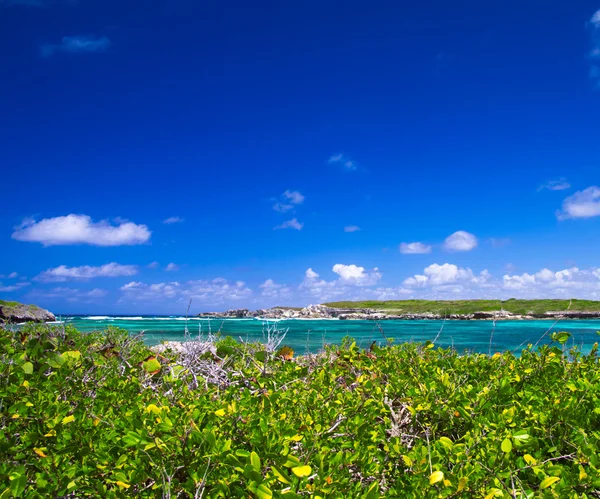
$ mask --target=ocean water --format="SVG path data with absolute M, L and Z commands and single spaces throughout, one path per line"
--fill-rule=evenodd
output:
M 118 317 L 114 316 L 69 316 L 61 319 L 85 332 L 103 330 L 110 326 L 122 328 L 133 334 L 144 332 L 143 339 L 149 346 L 165 341 L 184 341 L 186 326 L 191 336 L 206 335 L 210 332 L 248 341 L 266 341 L 268 328 L 276 327 L 281 331 L 288 331 L 282 344 L 290 346 L 299 354 L 318 351 L 326 344 L 339 344 L 346 335 L 354 338 L 359 346 L 366 348 L 374 341 L 385 344 L 386 338 L 393 338 L 395 343 L 432 341 L 437 337 L 436 345 L 447 347 L 452 345 L 459 353 L 466 350 L 484 353 L 510 350 L 518 354 L 529 343 L 535 344 L 547 332 L 566 331 L 572 334 L 567 346 L 577 345 L 585 352 L 589 351 L 594 343 L 599 340 L 600 320 L 564 320 L 557 323 L 546 320 L 524 321 L 499 321 L 495 324 L 491 321 L 407 321 L 393 320 L 380 322 L 383 333 L 373 321 L 311 320 L 292 319 L 267 322 L 259 319 L 214 319 L 198 318 L 145 316 Z M 540 343 L 549 343 L 549 333 Z

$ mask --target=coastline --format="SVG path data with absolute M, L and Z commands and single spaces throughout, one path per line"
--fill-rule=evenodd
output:
M 487 311 L 480 311 L 464 314 L 458 313 L 414 312 L 396 313 L 388 310 L 347 308 L 336 308 L 323 305 L 309 305 L 301 309 L 293 309 L 278 307 L 253 311 L 246 309 L 232 309 L 225 312 L 207 312 L 199 314 L 195 318 L 217 319 L 254 319 L 267 321 L 272 320 L 364 320 L 379 321 L 398 320 L 413 321 L 422 320 L 465 321 L 490 320 L 495 321 L 518 320 L 567 320 L 590 319 L 600 319 L 600 311 L 548 311 L 541 313 L 516 314 L 505 310 Z

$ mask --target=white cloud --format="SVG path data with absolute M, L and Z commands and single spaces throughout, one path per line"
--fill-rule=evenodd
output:
M 600 9 L 593 14 L 593 15 L 590 21 L 594 26 L 599 27 L 600 27 Z
M 133 265 L 123 265 L 113 262 L 98 267 L 90 266 L 68 267 L 64 265 L 46 270 L 37 276 L 34 280 L 45 282 L 61 282 L 73 279 L 79 279 L 84 280 L 99 277 L 110 277 L 129 276 L 137 274 L 137 266 Z
M 174 271 L 178 271 L 179 270 L 179 266 L 177 264 L 173 263 L 169 263 L 166 267 L 165 270 L 170 272 Z
M 274 227 L 275 230 L 282 229 L 287 229 L 289 228 L 294 229 L 299 231 L 303 229 L 304 223 L 301 223 L 295 218 L 292 219 L 284 222 Z
M 58 300 L 70 302 L 77 302 L 92 303 L 104 297 L 108 294 L 107 290 L 96 288 L 87 291 L 75 288 L 61 287 L 56 287 L 49 290 L 35 290 L 27 295 L 37 299 L 41 298 Z
M 504 275 L 502 281 L 502 288 L 513 292 L 518 292 L 518 296 L 529 297 L 556 297 L 565 296 L 597 299 L 600 295 L 600 268 L 582 269 L 575 267 L 556 271 L 544 268 L 533 274 L 525 273 L 518 275 Z
M 359 226 L 355 225 L 344 226 L 344 232 L 349 233 L 351 233 L 356 232 L 361 230 Z
M 482 292 L 489 293 L 492 286 L 489 282 L 492 276 L 487 270 L 484 270 L 476 276 L 471 269 L 459 267 L 453 264 L 446 263 L 441 265 L 437 264 L 432 264 L 424 269 L 424 273 L 415 275 L 404 280 L 403 285 L 430 297 L 443 297 L 447 299 L 451 294 L 454 298 L 481 297 Z
M 566 179 L 561 177 L 560 179 L 550 180 L 538 187 L 538 192 L 545 189 L 553 191 L 557 191 L 569 189 L 571 185 Z
M 215 306 L 227 304 L 232 304 L 241 300 L 251 298 L 252 290 L 242 281 L 231 282 L 223 278 L 216 278 L 212 280 L 194 280 L 183 283 L 175 281 L 150 284 L 137 281 L 133 281 L 124 285 L 120 289 L 123 293 L 122 300 L 131 301 L 158 301 L 167 299 L 181 302 L 183 308 L 190 298 L 195 303 L 200 303 L 204 306 Z
M 357 170 L 358 166 L 355 161 L 354 161 L 343 153 L 338 153 L 330 156 L 328 163 L 331 164 L 338 164 L 342 166 L 345 170 L 352 171 Z
M 307 293 L 312 297 L 316 298 L 320 301 L 327 301 L 335 298 L 340 299 L 378 299 L 377 296 L 390 295 L 392 292 L 392 288 L 384 288 L 372 289 L 371 287 L 375 285 L 381 279 L 382 275 L 377 268 L 367 272 L 364 267 L 360 267 L 355 265 L 335 264 L 332 269 L 340 278 L 330 281 L 323 280 L 312 268 L 307 269 L 304 280 L 298 287 L 300 294 Z
M 279 200 L 274 203 L 273 208 L 276 211 L 283 213 L 292 210 L 297 206 L 304 202 L 305 198 L 299 191 L 292 191 L 288 189 L 281 196 Z
M 231 282 L 223 278 L 217 278 L 210 281 L 204 280 L 188 281 L 186 289 L 182 292 L 185 296 L 201 302 L 215 305 L 219 305 L 238 301 L 249 298 L 252 294 L 252 290 L 248 287 L 244 281 L 239 281 Z
M 154 261 L 147 265 L 147 268 L 154 269 L 158 268 L 160 265 L 158 261 Z
M 559 220 L 596 217 L 600 215 L 600 187 L 596 186 L 592 186 L 582 191 L 579 191 L 565 199 L 562 204 L 562 209 L 557 211 L 556 215 Z
M 432 246 L 419 242 L 404 243 L 404 242 L 400 244 L 399 251 L 403 254 L 429 254 L 432 250 Z
M 120 287 L 120 289 L 127 298 L 145 301 L 147 300 L 152 301 L 167 298 L 171 299 L 177 296 L 180 283 L 176 282 L 148 284 L 136 281 L 133 281 Z
M 360 267 L 353 264 L 349 265 L 339 264 L 335 264 L 331 270 L 340 276 L 340 280 L 346 284 L 360 286 L 369 286 L 373 285 L 380 280 L 382 276 L 378 269 L 376 268 L 369 272 L 365 271 L 365 267 Z
M 16 272 L 12 272 L 11 274 L 5 275 L 2 274 L 1 273 L 0 278 L 4 278 L 13 279 L 18 277 L 18 273 Z
M 0 292 L 12 292 L 20 289 L 19 287 L 15 285 L 11 285 L 5 286 L 0 281 Z
M 40 54 L 44 57 L 49 57 L 59 52 L 75 54 L 86 53 L 95 53 L 106 52 L 111 45 L 111 41 L 106 37 L 80 36 L 64 36 L 59 44 L 43 44 L 40 49 Z
M 444 242 L 443 247 L 446 251 L 457 252 L 470 251 L 474 249 L 478 245 L 478 241 L 476 237 L 472 234 L 465 231 L 457 231 L 446 238 Z
M 71 214 L 70 215 L 46 219 L 36 222 L 32 219 L 26 220 L 20 226 L 16 226 L 11 238 L 21 241 L 41 243 L 45 246 L 59 245 L 86 244 L 101 246 L 135 245 L 145 243 L 150 239 L 151 233 L 146 225 L 138 225 L 132 222 L 120 221 L 114 226 L 105 220 L 94 223 L 90 216 Z
M 259 286 L 262 290 L 262 296 L 269 298 L 278 299 L 287 299 L 292 296 L 292 292 L 290 288 L 281 284 L 277 284 L 273 279 L 267 279 Z
M 169 224 L 182 223 L 184 220 L 185 219 L 175 216 L 163 220 L 163 224 Z

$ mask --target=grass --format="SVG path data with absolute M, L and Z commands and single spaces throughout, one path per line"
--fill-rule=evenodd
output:
M 582 300 L 555 300 L 551 299 L 529 300 L 511 299 L 507 300 L 458 300 L 440 301 L 418 300 L 383 301 L 342 301 L 325 303 L 324 305 L 335 308 L 366 308 L 401 313 L 421 313 L 468 314 L 483 311 L 495 311 L 504 310 L 516 314 L 524 315 L 529 313 L 540 314 L 550 311 L 564 311 L 568 308 L 572 311 L 600 311 L 600 301 Z

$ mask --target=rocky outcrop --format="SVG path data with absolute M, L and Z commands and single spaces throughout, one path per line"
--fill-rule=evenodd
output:
M 552 311 L 538 314 L 531 312 L 525 315 L 515 314 L 504 310 L 494 311 L 483 311 L 466 314 L 442 314 L 430 312 L 418 313 L 396 313 L 373 309 L 346 309 L 334 308 L 323 305 L 310 305 L 301 309 L 278 308 L 262 309 L 251 311 L 247 309 L 231 310 L 224 312 L 198 314 L 202 317 L 221 318 L 249 318 L 272 319 L 328 319 L 351 320 L 445 320 L 521 320 L 544 319 L 600 319 L 600 312 L 570 311 Z
M 0 302 L 0 322 L 11 323 L 36 322 L 48 322 L 57 320 L 51 312 L 33 305 L 27 305 L 15 302 Z

